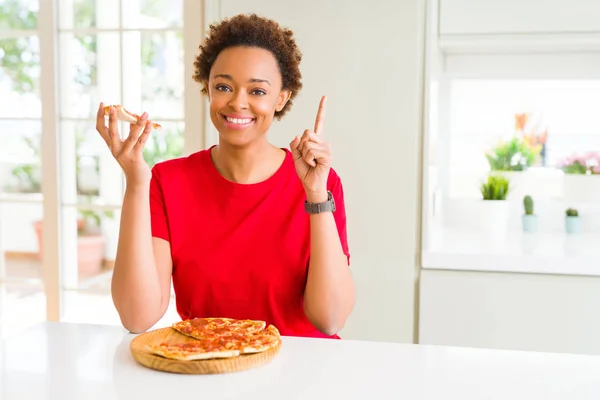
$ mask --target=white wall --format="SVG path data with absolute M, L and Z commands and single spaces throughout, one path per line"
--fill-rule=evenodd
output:
M 412 342 L 414 334 L 415 289 L 420 207 L 420 135 L 424 14 L 424 0 L 373 2 L 338 0 L 333 1 L 221 0 L 221 16 L 228 16 L 242 12 L 254 12 L 272 18 L 293 29 L 304 57 L 301 67 L 305 85 L 292 111 L 271 133 L 271 139 L 278 145 L 287 146 L 293 137 L 313 125 L 321 94 L 329 95 L 325 137 L 331 142 L 335 169 L 340 173 L 345 187 L 353 274 L 357 285 L 357 303 L 349 322 L 341 334 L 344 338 Z
M 586 277 L 451 271 L 423 270 L 421 274 L 420 325 L 419 343 L 426 344 L 461 346 L 591 354 L 600 354 L 600 314 L 597 309 L 600 302 L 600 277 Z
M 552 32 L 569 34 L 581 32 L 600 32 L 600 9 L 597 0 L 524 0 L 440 0 L 440 34 L 479 34 L 548 33 Z

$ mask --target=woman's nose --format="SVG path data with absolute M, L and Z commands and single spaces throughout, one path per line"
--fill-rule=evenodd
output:
M 248 104 L 247 97 L 245 93 L 245 92 L 240 90 L 235 92 L 234 93 L 229 103 L 230 107 L 236 110 L 241 110 L 246 109 L 248 108 Z

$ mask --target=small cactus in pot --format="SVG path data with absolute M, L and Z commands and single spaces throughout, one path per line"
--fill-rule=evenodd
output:
M 578 210 L 572 208 L 568 208 L 566 211 L 566 216 L 569 217 L 578 217 Z
M 522 225 L 523 231 L 528 233 L 532 233 L 537 231 L 537 217 L 534 213 L 534 205 L 532 197 L 530 195 L 526 195 L 523 200 L 525 214 L 522 217 Z
M 565 211 L 566 216 L 565 217 L 565 229 L 568 234 L 575 234 L 581 232 L 581 222 L 578 211 L 577 209 L 569 208 Z

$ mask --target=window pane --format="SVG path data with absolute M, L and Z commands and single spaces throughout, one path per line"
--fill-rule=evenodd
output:
M 600 104 L 600 81 L 584 80 L 571 81 L 565 80 L 548 81 L 544 80 L 527 81 L 493 80 L 458 80 L 452 83 L 451 108 L 452 164 L 456 166 L 478 166 L 487 167 L 487 162 L 484 156 L 485 152 L 499 140 L 506 140 L 515 135 L 515 114 L 528 113 L 526 133 L 537 132 L 540 136 L 547 131 L 545 155 L 539 158 L 538 165 L 553 167 L 562 159 L 574 153 L 596 151 L 600 150 L 600 114 L 596 112 L 597 104 Z
M 124 176 L 120 167 L 112 155 L 107 145 L 96 131 L 94 122 L 80 122 L 64 121 L 61 125 L 61 147 L 63 163 L 61 167 L 63 173 L 62 186 L 65 202 L 72 204 L 91 204 L 103 206 L 116 206 L 122 203 L 125 185 Z M 183 138 L 184 122 L 166 122 L 161 124 L 162 128 L 152 132 L 145 146 L 144 157 L 150 167 L 158 162 L 182 156 L 184 143 Z M 121 127 L 121 135 L 124 139 L 128 135 L 129 124 L 125 123 Z
M 158 162 L 182 156 L 183 152 L 184 139 L 183 138 L 184 125 L 183 121 L 178 123 L 164 123 L 161 130 L 156 130 L 152 132 L 145 146 L 144 153 L 144 157 L 149 166 L 151 167 Z
M 0 2 L 0 31 L 19 30 L 33 30 L 37 28 L 37 15 L 39 7 L 38 0 L 4 0 Z
M 37 121 L 4 120 L 0 122 L 0 157 L 0 192 L 23 193 L 39 193 L 41 190 L 41 160 L 40 156 L 41 152 L 41 123 Z
M 522 201 L 524 195 L 528 194 L 540 201 L 575 198 L 579 201 L 592 201 L 592 196 L 574 196 L 575 190 L 571 188 L 572 176 L 564 176 L 561 164 L 564 160 L 569 160 L 568 167 L 578 170 L 579 166 L 571 161 L 580 158 L 590 173 L 600 173 L 600 115 L 594 110 L 600 101 L 600 80 L 533 80 L 459 79 L 451 82 L 449 119 L 450 123 L 445 134 L 449 134 L 448 164 L 440 166 L 448 173 L 449 195 L 454 198 L 481 198 L 480 185 L 490 171 L 504 171 L 511 185 L 508 198 Z
M 84 121 L 80 122 L 64 121 L 61 125 L 61 148 L 63 162 L 61 166 L 62 176 L 62 191 L 65 202 L 72 204 L 120 205 L 122 201 L 124 184 L 122 171 L 110 152 L 106 144 L 95 129 L 95 121 Z
M 0 117 L 16 117 L 37 118 L 41 117 L 41 104 L 39 88 L 40 69 L 39 48 L 39 42 L 37 36 L 0 39 L 0 94 Z
M 182 34 L 178 32 L 144 33 L 133 32 L 126 32 L 124 36 L 124 69 L 123 73 L 124 85 L 124 104 L 133 111 L 141 113 L 146 110 L 152 119 L 158 121 L 162 118 L 177 119 L 183 119 L 184 115 L 183 93 L 184 89 L 184 67 Z
M 183 18 L 183 0 L 128 0 L 122 2 L 123 8 L 123 24 L 125 28 L 155 28 L 178 27 L 182 26 Z
M 61 83 L 61 116 L 68 118 L 95 118 L 99 103 L 102 101 L 108 104 L 114 103 L 118 105 L 120 97 L 120 43 L 118 33 L 106 33 L 87 35 L 75 35 L 68 32 L 60 35 L 61 43 L 60 67 Z
M 103 28 L 107 29 L 118 28 L 119 24 L 119 7 L 118 9 L 119 0 L 61 0 L 59 10 L 59 23 L 60 29 L 89 28 Z M 131 0 L 124 0 L 125 3 Z

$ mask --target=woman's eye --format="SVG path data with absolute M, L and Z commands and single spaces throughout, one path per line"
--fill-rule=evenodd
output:
M 261 96 L 266 95 L 266 92 L 264 90 L 256 89 L 251 92 L 254 95 Z
M 223 85 L 217 85 L 216 88 L 217 90 L 222 91 L 230 91 L 230 90 L 227 86 Z

